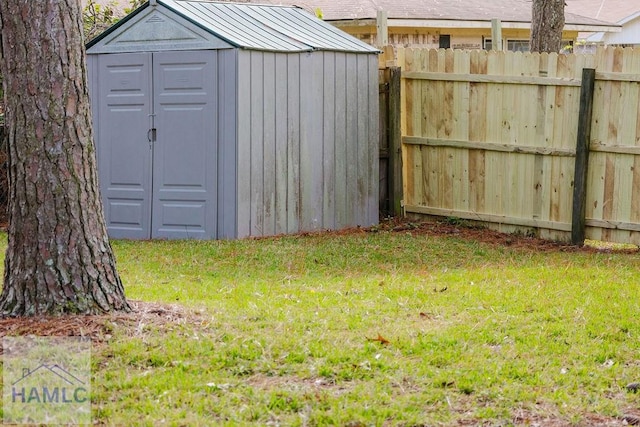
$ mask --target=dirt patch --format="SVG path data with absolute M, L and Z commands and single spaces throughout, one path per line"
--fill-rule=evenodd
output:
M 293 376 L 270 376 L 262 374 L 256 374 L 246 379 L 245 384 L 255 388 L 263 390 L 282 389 L 294 391 L 316 392 L 321 390 L 325 390 L 337 395 L 346 393 L 351 390 L 351 384 L 349 382 L 338 384 L 332 379 L 319 377 L 315 378 L 301 378 Z

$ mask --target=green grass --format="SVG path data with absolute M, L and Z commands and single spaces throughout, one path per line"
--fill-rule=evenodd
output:
M 93 416 L 97 422 L 119 425 L 447 425 L 472 424 L 501 425 L 526 424 L 526 420 L 558 420 L 565 424 L 588 425 L 594 417 L 615 417 L 638 405 L 638 395 L 626 392 L 625 384 L 640 380 L 640 257 L 639 253 L 536 251 L 496 246 L 456 238 L 381 231 L 377 233 L 333 234 L 236 241 L 112 242 L 129 299 L 178 304 L 198 312 L 191 321 L 166 327 L 138 325 L 144 333 L 132 334 L 116 324 L 109 344 L 96 346 L 93 356 Z

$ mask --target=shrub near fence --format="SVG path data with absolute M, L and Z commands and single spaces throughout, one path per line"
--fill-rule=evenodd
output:
M 462 218 L 480 221 L 508 231 L 526 228 L 543 237 L 567 241 L 571 238 L 573 193 L 582 73 L 583 68 L 596 68 L 596 76 L 589 144 L 590 155 L 586 183 L 586 238 L 628 243 L 640 244 L 640 123 L 638 119 L 640 99 L 640 50 L 624 49 L 600 49 L 593 55 L 569 55 L 481 51 L 406 49 L 399 48 L 394 51 L 386 48 L 383 61 L 402 67 L 402 124 L 404 209 L 408 213 Z

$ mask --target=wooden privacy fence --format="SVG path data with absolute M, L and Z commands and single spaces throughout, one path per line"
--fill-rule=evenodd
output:
M 495 224 L 504 231 L 529 230 L 542 237 L 569 241 L 582 216 L 582 238 L 640 244 L 640 49 L 600 49 L 592 55 L 567 55 L 505 52 L 387 48 L 381 58 L 382 64 L 399 66 L 402 71 L 401 117 L 404 209 L 406 213 L 461 218 Z M 589 101 L 588 85 L 582 90 L 583 108 L 581 113 L 581 90 L 583 69 L 595 69 L 594 91 Z M 587 152 L 575 157 L 579 132 Z M 585 192 L 573 185 L 584 172 Z M 581 114 L 584 129 L 578 130 Z

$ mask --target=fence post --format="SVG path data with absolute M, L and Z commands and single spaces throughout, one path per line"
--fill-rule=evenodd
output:
M 390 208 L 394 216 L 402 216 L 402 210 L 401 203 L 403 192 L 402 171 L 401 122 L 401 67 L 390 67 L 389 91 L 388 98 L 389 117 L 388 122 L 389 128 L 388 132 L 389 142 L 389 194 Z
M 579 114 L 575 163 L 572 220 L 571 237 L 572 244 L 581 246 L 584 245 L 586 224 L 586 205 L 588 164 L 590 147 L 593 100 L 595 81 L 595 69 L 585 68 L 582 73 L 582 79 L 580 97 L 580 109 Z

